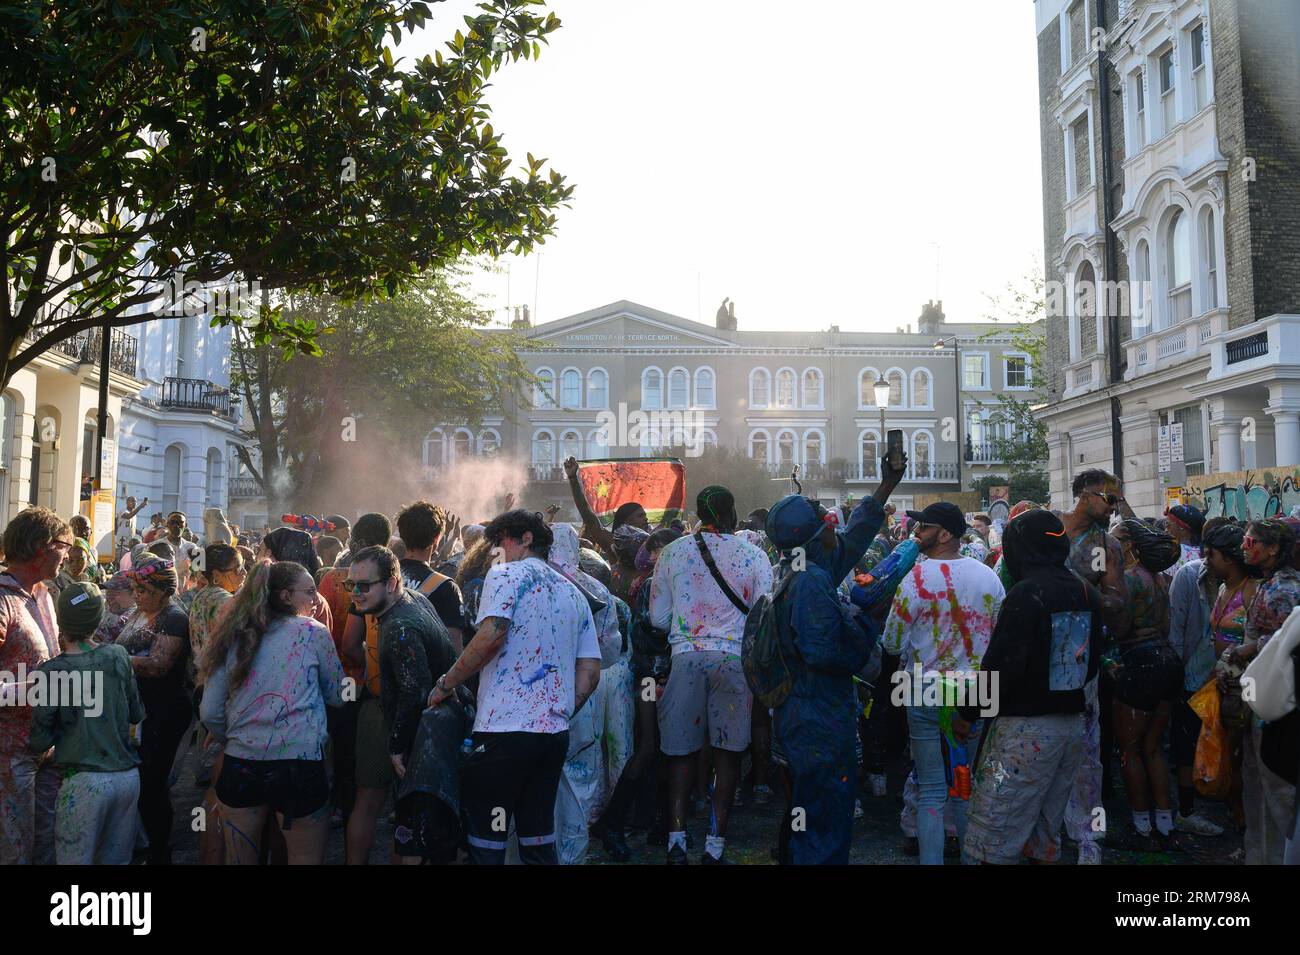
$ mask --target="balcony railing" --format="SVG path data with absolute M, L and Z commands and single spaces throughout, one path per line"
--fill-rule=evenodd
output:
M 51 350 L 57 351 L 79 362 L 97 365 L 101 357 L 102 343 L 102 328 L 93 328 L 81 331 L 52 345 Z M 138 340 L 118 327 L 111 330 L 109 368 L 135 378 L 138 364 Z M 43 319 L 40 327 L 29 330 L 25 340 L 34 341 L 50 331 L 49 319 Z
M 206 380 L 166 377 L 163 383 L 161 405 L 165 408 L 212 412 L 236 421 L 240 416 L 240 399 L 224 388 Z
M 229 496 L 230 500 L 241 499 L 248 499 L 261 497 L 263 493 L 261 486 L 254 477 L 232 477 L 229 481 Z
M 1002 458 L 994 442 L 987 441 L 971 442 L 970 447 L 971 454 L 967 460 L 978 464 L 1001 462 Z
M 1252 335 L 1226 343 L 1226 363 L 1230 365 L 1263 356 L 1268 354 L 1268 332 L 1260 332 Z

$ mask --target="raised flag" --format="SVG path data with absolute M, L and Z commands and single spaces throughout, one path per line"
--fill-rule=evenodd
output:
M 579 461 L 578 477 L 590 507 L 606 527 L 612 522 L 614 512 L 624 503 L 635 502 L 642 505 L 651 524 L 658 524 L 666 517 L 670 520 L 684 515 L 685 495 L 685 467 L 678 458 L 631 458 Z

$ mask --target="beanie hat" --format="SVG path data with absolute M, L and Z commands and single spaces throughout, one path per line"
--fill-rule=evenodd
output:
M 99 588 L 93 583 L 86 581 L 75 581 L 62 589 L 56 605 L 57 620 L 60 631 L 69 637 L 83 638 L 94 634 L 104 617 L 106 602 Z

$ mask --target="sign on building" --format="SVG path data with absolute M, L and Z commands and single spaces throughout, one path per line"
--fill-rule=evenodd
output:
M 1180 422 L 1169 425 L 1161 425 L 1159 429 L 1157 454 L 1159 471 L 1162 484 L 1167 487 L 1184 485 L 1186 477 L 1186 469 L 1184 461 L 1183 426 Z

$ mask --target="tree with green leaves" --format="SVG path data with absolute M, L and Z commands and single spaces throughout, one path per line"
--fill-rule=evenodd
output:
M 398 293 L 423 273 L 465 255 L 525 253 L 553 232 L 556 212 L 573 193 L 563 177 L 530 154 L 523 175 L 515 175 L 500 135 L 489 123 L 488 78 L 508 62 L 536 57 L 560 23 L 538 0 L 487 0 L 435 55 L 404 63 L 393 48 L 434 18 L 423 0 L 115 0 L 109 3 L 57 4 L 20 0 L 0 8 L 0 51 L 4 64 L 0 119 L 3 191 L 0 195 L 0 253 L 7 287 L 0 299 L 0 387 L 43 350 L 81 331 L 164 318 L 163 306 L 191 296 L 182 290 L 237 281 L 261 288 L 353 299 Z M 217 311 L 212 322 L 248 324 L 257 338 L 315 354 L 312 325 L 255 308 L 252 315 Z
M 1010 471 L 1013 479 L 1022 474 L 1044 473 L 1049 457 L 1046 426 L 1036 418 L 1034 411 L 1046 398 L 1043 362 L 1045 355 L 1045 282 L 1041 268 L 1035 267 L 1018 282 L 1009 283 L 1000 294 L 986 294 L 991 308 L 983 317 L 996 325 L 982 338 L 1011 337 L 1014 349 L 1029 355 L 1031 391 L 1024 396 L 1003 391 L 994 402 L 980 403 L 991 405 L 1007 424 L 1007 428 L 994 434 L 990 441 L 996 458 L 1000 459 Z
M 475 429 L 485 414 L 503 409 L 533 384 L 533 376 L 517 353 L 513 336 L 486 331 L 489 315 L 469 294 L 460 265 L 423 274 L 396 297 L 347 303 L 327 295 L 296 295 L 282 309 L 287 321 L 308 322 L 318 330 L 319 355 L 308 355 L 257 341 L 247 329 L 234 329 L 232 386 L 244 396 L 260 455 L 260 466 L 241 448 L 244 464 L 262 486 L 274 511 L 285 505 L 321 510 L 341 507 L 342 486 L 377 478 L 367 493 L 380 496 L 385 481 L 406 480 L 408 495 L 416 483 L 423 436 L 435 426 L 448 421 Z
M 678 458 L 684 463 L 686 474 L 686 510 L 693 513 L 698 492 L 709 485 L 716 484 L 728 487 L 735 499 L 738 516 L 742 519 L 752 510 L 759 507 L 769 508 L 778 500 L 793 490 L 787 476 L 779 480 L 773 479 L 767 468 L 741 450 L 733 447 L 702 447 L 698 456 L 691 456 L 691 452 L 685 445 L 668 449 L 665 453 Z

